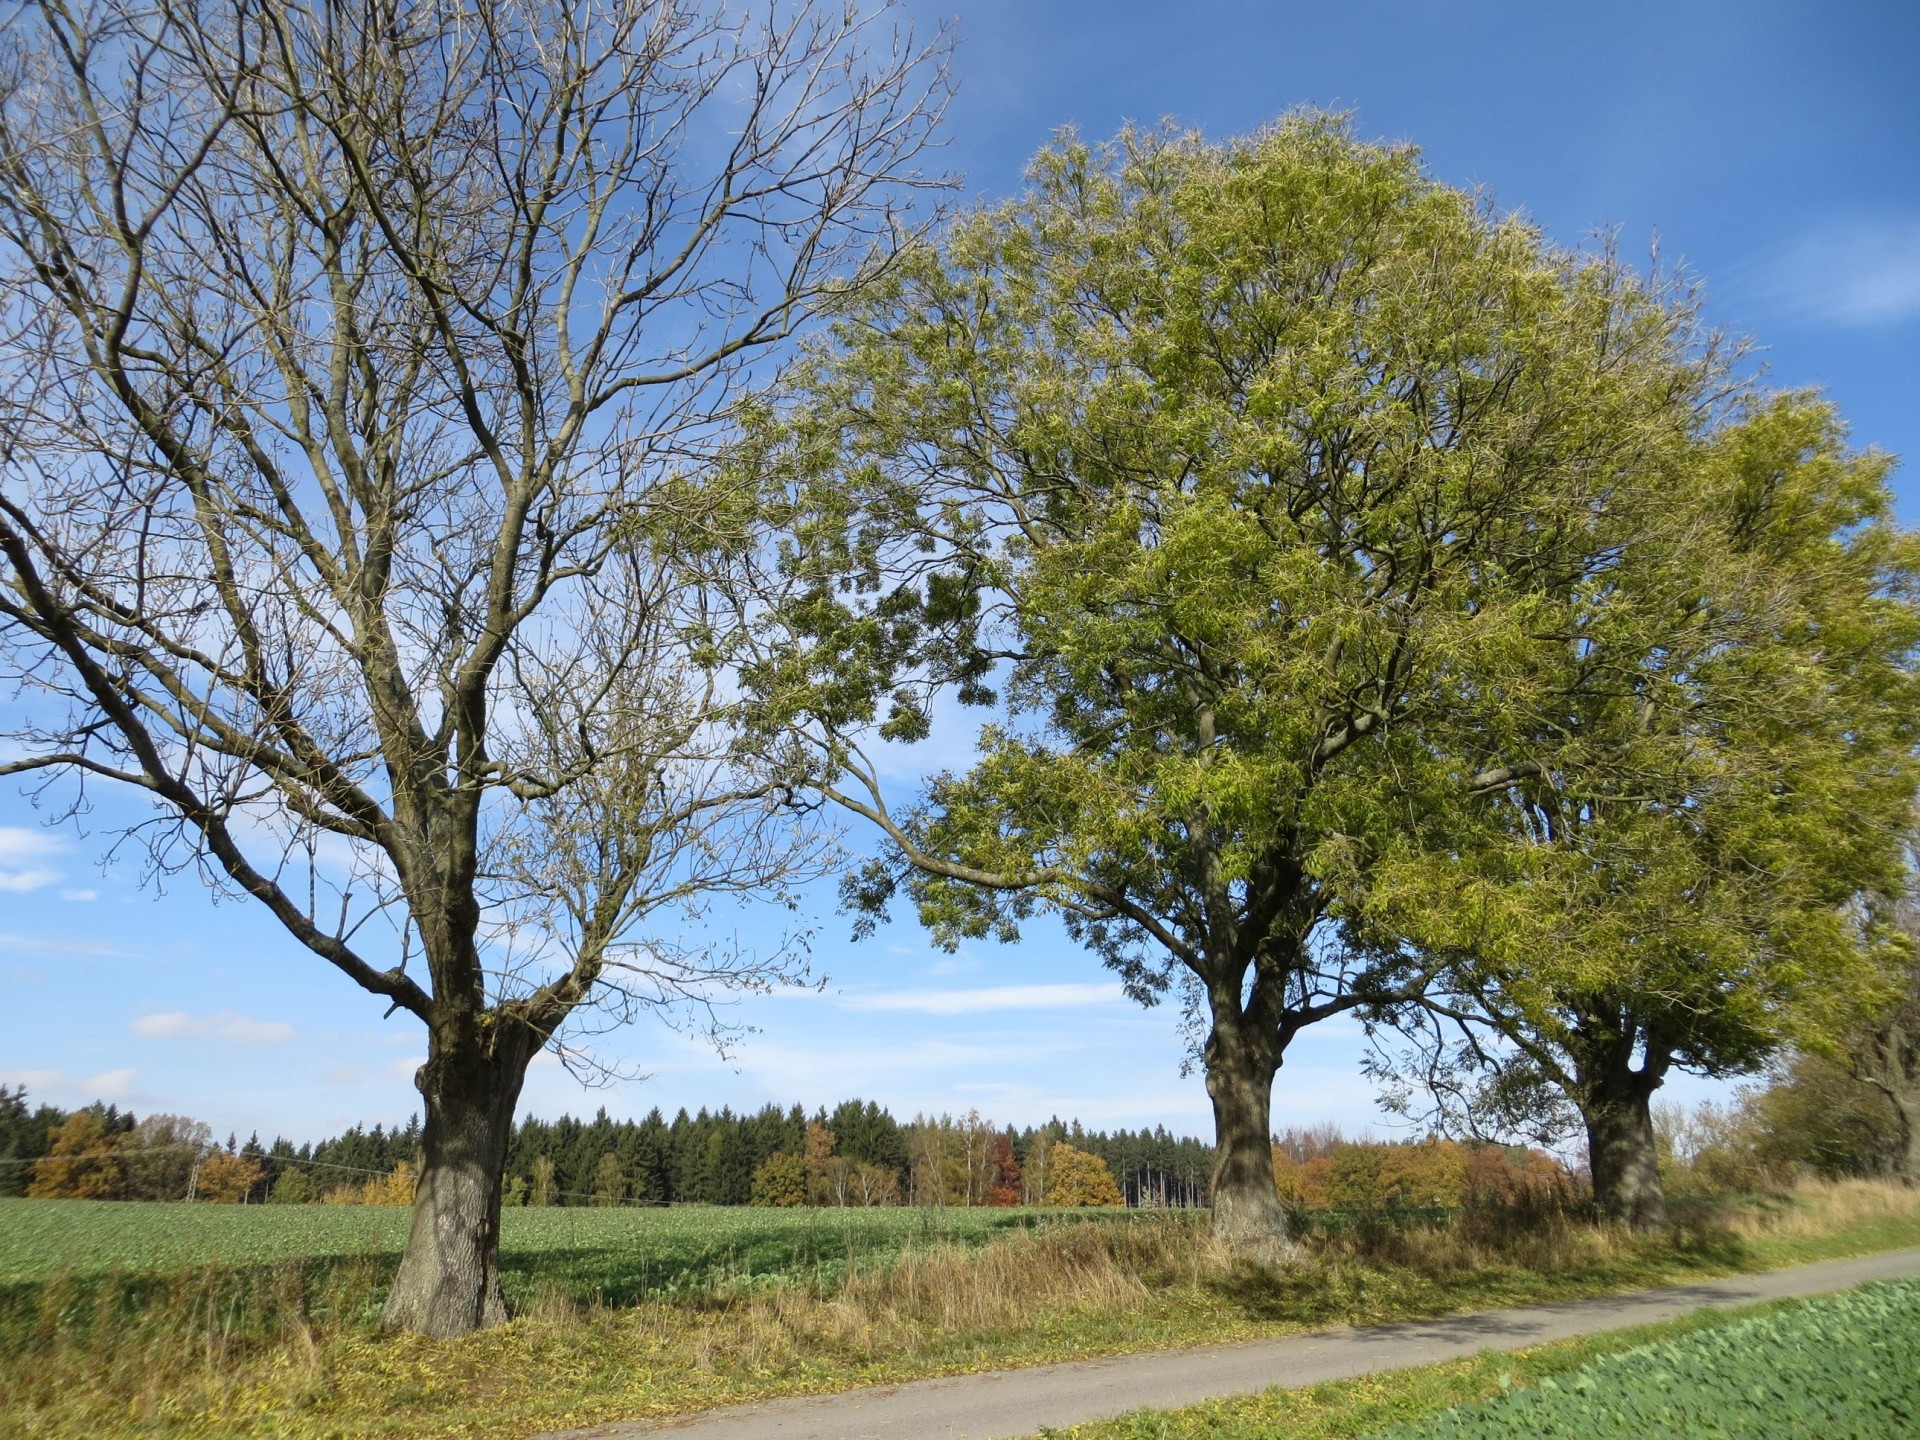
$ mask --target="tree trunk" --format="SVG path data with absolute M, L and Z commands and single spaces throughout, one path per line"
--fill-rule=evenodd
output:
M 1293 1250 L 1285 1209 L 1279 1201 L 1273 1170 L 1270 1126 L 1272 1085 L 1280 1064 L 1271 1044 L 1240 1016 L 1218 1016 L 1205 1050 L 1206 1083 L 1215 1115 L 1217 1147 L 1211 1181 L 1212 1231 L 1235 1248 L 1255 1253 L 1288 1254 Z
M 1920 1186 L 1920 1089 L 1910 1090 L 1888 1090 L 1888 1094 L 1902 1127 L 1901 1178 L 1907 1186 Z
M 436 1031 L 427 1061 L 415 1078 L 424 1100 L 423 1162 L 407 1245 L 383 1311 L 384 1326 L 447 1339 L 506 1322 L 509 1314 L 499 1280 L 498 1255 L 502 1183 L 513 1118 L 530 1055 L 517 1045 L 497 1044 L 493 1055 L 476 1054 L 477 1044 L 442 1040 Z
M 1641 1231 L 1666 1225 L 1665 1201 L 1650 1110 L 1652 1087 L 1641 1083 L 1596 1087 L 1583 1108 L 1595 1202 L 1602 1213 Z

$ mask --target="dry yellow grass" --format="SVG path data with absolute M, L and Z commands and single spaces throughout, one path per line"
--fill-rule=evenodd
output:
M 1722 1220 L 1731 1234 L 1744 1239 L 1778 1242 L 1818 1238 L 1838 1230 L 1905 1222 L 1920 1213 L 1920 1188 L 1875 1181 L 1852 1179 L 1836 1181 L 1804 1180 L 1788 1196 L 1763 1198 L 1724 1212 Z
M 1920 1242 L 1920 1191 L 1859 1183 L 1806 1187 L 1794 1195 L 1694 1213 L 1670 1234 L 1647 1238 L 1559 1213 L 1467 1215 L 1446 1226 L 1365 1229 L 1312 1242 L 1295 1264 L 1255 1265 L 1219 1247 L 1195 1216 L 1155 1216 L 1026 1232 L 978 1249 L 933 1249 L 852 1273 L 830 1291 L 797 1286 L 690 1296 L 613 1310 L 546 1292 L 509 1327 L 452 1343 L 381 1337 L 372 1328 L 382 1277 L 365 1266 L 187 1274 L 136 1291 L 95 1282 L 59 1281 L 0 1307 L 0 1431 L 27 1436 L 515 1436 L 618 1417 L 680 1413 L 738 1401 L 908 1378 L 1565 1297 Z

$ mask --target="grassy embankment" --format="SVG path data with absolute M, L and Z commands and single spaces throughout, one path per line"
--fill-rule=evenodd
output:
M 311 1209 L 253 1211 L 247 1225 L 370 1226 L 368 1248 L 347 1254 L 340 1232 L 300 1242 L 333 1251 L 323 1259 L 267 1259 L 241 1248 L 192 1270 L 131 1275 L 138 1258 L 178 1265 L 180 1253 L 136 1233 L 162 1223 L 168 1207 L 86 1205 L 87 1224 L 127 1229 L 115 1254 L 92 1250 L 120 1270 L 17 1276 L 1 1248 L 0 1365 L 0 1432 L 28 1435 L 518 1436 L 606 1419 L 679 1413 L 757 1398 L 1157 1347 L 1205 1343 L 1579 1295 L 1920 1243 L 1920 1193 L 1852 1184 L 1694 1214 L 1671 1235 L 1647 1239 L 1560 1216 L 1469 1216 L 1443 1226 L 1369 1227 L 1315 1241 L 1300 1264 L 1266 1270 L 1219 1252 L 1195 1217 L 1136 1215 L 1088 1224 L 1016 1212 L 814 1212 L 530 1212 L 505 1236 L 509 1279 L 523 1306 L 514 1325 L 449 1344 L 378 1336 L 373 1322 L 392 1259 L 382 1218 L 319 1222 Z M 0 1235 L 24 1233 L 34 1201 L 0 1205 Z

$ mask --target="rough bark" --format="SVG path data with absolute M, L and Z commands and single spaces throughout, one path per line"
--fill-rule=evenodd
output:
M 1291 1248 L 1287 1217 L 1274 1181 L 1270 1128 L 1272 1086 L 1281 1061 L 1276 1047 L 1240 1014 L 1217 1015 L 1205 1052 L 1206 1081 L 1216 1124 L 1217 1151 L 1211 1178 L 1212 1227 L 1215 1235 L 1241 1250 L 1255 1251 Z
M 1639 1231 L 1665 1226 L 1666 1210 L 1650 1107 L 1653 1086 L 1643 1083 L 1604 1083 L 1592 1087 L 1583 1108 L 1595 1202 L 1602 1213 Z
M 1911 1089 L 1889 1088 L 1887 1092 L 1901 1124 L 1903 1143 L 1901 1151 L 1901 1179 L 1909 1186 L 1920 1186 L 1920 1088 Z
M 1855 1078 L 1881 1092 L 1893 1109 L 1901 1129 L 1897 1157 L 1891 1157 L 1907 1185 L 1920 1185 L 1920 966 L 1909 971 L 1907 995 L 1895 1008 L 1851 1037 L 1850 1069 Z M 1920 930 L 1920 921 L 1908 910 L 1904 922 L 1911 936 Z
M 463 1035 L 450 1028 L 435 1030 L 428 1060 L 415 1077 L 424 1102 L 423 1161 L 408 1241 L 382 1316 L 385 1327 L 447 1339 L 506 1322 L 510 1316 L 499 1279 L 498 1254 L 502 1183 L 514 1112 L 531 1054 L 528 1045 L 508 1040 L 485 1051 L 470 1032 Z

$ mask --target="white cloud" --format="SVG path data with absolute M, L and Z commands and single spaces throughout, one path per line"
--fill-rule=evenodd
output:
M 322 1072 L 322 1079 L 325 1084 L 351 1087 L 359 1084 L 362 1078 L 362 1067 L 353 1063 L 348 1063 L 331 1067 Z
M 0 1084 L 25 1086 L 31 1100 L 85 1104 L 98 1100 L 117 1102 L 131 1097 L 135 1068 L 125 1067 L 87 1078 L 69 1077 L 59 1069 L 0 1069 Z
M 996 1011 L 1066 1009 L 1123 1002 L 1126 996 L 1118 983 L 1010 985 L 961 990 L 915 990 L 846 995 L 840 998 L 841 1008 L 859 1011 L 889 1011 L 948 1016 Z
M 61 852 L 66 847 L 59 839 L 43 831 L 24 827 L 0 826 L 0 866 L 16 865 L 23 861 L 42 859 Z
M 58 839 L 41 831 L 20 827 L 0 826 L 0 892 L 26 893 L 60 880 L 62 873 L 43 862 L 65 848 Z
M 0 953 L 11 950 L 58 954 L 76 957 L 126 959 L 134 958 L 131 953 L 103 942 L 95 941 L 26 936 L 0 932 Z
M 60 899 L 78 903 L 85 903 L 97 900 L 99 894 L 95 889 L 65 889 L 60 892 Z
M 1750 273 L 1752 286 L 1761 296 L 1794 319 L 1842 327 L 1893 325 L 1920 319 L 1920 215 L 1893 220 L 1836 222 L 1816 228 L 1762 256 Z
M 391 1062 L 387 1067 L 390 1075 L 395 1078 L 411 1082 L 417 1070 L 426 1063 L 427 1056 L 421 1055 Z
M 295 1035 L 294 1027 L 283 1022 L 259 1020 L 229 1011 L 223 1011 L 196 1018 L 184 1012 L 157 1013 L 136 1019 L 129 1027 L 134 1033 L 151 1038 L 219 1039 L 243 1044 L 281 1044 L 292 1040 Z
M 62 878 L 60 871 L 43 868 L 0 869 L 0 891 L 23 893 L 39 889 Z

